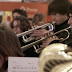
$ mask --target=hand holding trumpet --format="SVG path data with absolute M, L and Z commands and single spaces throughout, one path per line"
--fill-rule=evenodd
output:
M 43 37 L 47 34 L 48 34 L 48 31 L 44 29 L 39 29 L 41 30 L 34 30 L 32 34 L 31 33 L 32 38 L 33 36 L 35 40 L 37 40 Z
M 41 39 L 43 37 L 50 35 L 52 32 L 48 30 L 44 29 L 39 29 L 41 30 L 34 30 L 32 36 L 32 38 L 33 36 L 35 40 Z M 52 42 L 54 40 L 58 40 L 58 38 L 55 34 L 55 36 L 49 38 L 44 40 L 43 42 L 42 40 L 42 45 L 39 45 L 43 48 L 49 45 L 51 41 Z

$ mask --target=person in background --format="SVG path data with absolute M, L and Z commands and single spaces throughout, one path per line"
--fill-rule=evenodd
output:
M 8 64 L 8 57 L 23 57 L 24 55 L 22 50 L 21 47 L 20 43 L 16 35 L 12 29 L 4 24 L 1 24 L 0 27 L 0 72 L 7 72 Z
M 28 31 L 28 29 L 31 29 L 30 23 L 26 17 L 22 16 L 18 16 L 14 18 L 11 24 L 11 27 L 15 32 L 17 34 L 21 33 L 25 31 Z
M 36 13 L 33 17 L 32 22 L 32 27 L 35 28 L 44 24 L 45 24 L 45 18 L 44 14 L 40 13 Z M 40 39 L 42 36 L 41 32 L 43 31 L 47 31 L 44 29 L 40 29 L 38 30 L 34 30 L 32 36 L 35 37 L 36 40 Z
M 36 13 L 33 17 L 32 21 L 32 25 L 35 26 L 39 26 L 44 24 L 45 22 L 45 18 L 44 14 L 40 13 Z
M 13 19 L 17 16 L 23 16 L 28 17 L 27 12 L 24 10 L 18 8 L 16 9 L 15 9 L 12 11 Z
M 29 18 L 27 18 L 23 16 L 16 16 L 18 17 L 14 18 L 11 24 L 11 28 L 13 29 L 16 34 L 20 34 L 21 33 L 29 30 L 30 29 L 31 29 L 30 23 L 28 19 Z M 24 51 L 25 57 L 38 57 L 38 54 L 34 52 L 34 48 L 32 47 Z M 23 36 L 22 36 L 18 38 L 20 39 L 19 40 L 21 44 L 21 47 L 26 45 L 32 42 L 32 41 L 25 43 L 23 39 Z M 29 38 L 29 35 L 28 36 Z

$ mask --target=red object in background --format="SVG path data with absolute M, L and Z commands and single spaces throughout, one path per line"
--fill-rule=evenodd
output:
M 49 1 L 48 3 L 26 3 L 12 2 L 0 2 L 0 11 L 11 11 L 16 8 L 20 8 L 20 7 L 24 6 L 24 7 L 27 12 L 29 17 L 31 17 L 36 13 L 40 12 L 44 14 L 45 16 L 45 22 L 52 22 L 52 20 L 51 16 L 48 16 L 47 14 Z M 9 17 L 6 19 L 9 21 L 11 21 L 11 18 Z M 70 0 L 71 1 L 72 3 L 72 0 Z
M 27 11 L 28 15 L 29 18 L 33 17 L 35 13 L 43 13 L 45 16 L 45 22 L 49 22 L 47 20 L 47 15 L 48 7 L 48 3 L 26 3 L 12 2 L 0 2 L 0 11 L 11 11 L 16 8 L 20 8 L 24 6 L 25 10 Z M 9 16 L 7 19 L 10 21 L 10 20 Z
M 9 16 L 7 16 L 7 21 L 10 22 L 11 22 L 11 17 Z

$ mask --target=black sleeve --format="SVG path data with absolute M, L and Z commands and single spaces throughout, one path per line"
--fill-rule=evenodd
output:
M 51 41 L 49 45 L 55 43 L 60 43 L 60 40 L 53 40 L 52 43 Z

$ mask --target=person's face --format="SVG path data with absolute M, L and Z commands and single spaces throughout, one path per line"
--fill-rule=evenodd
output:
M 52 21 L 53 21 L 58 25 L 62 23 L 66 20 L 67 20 L 67 16 L 66 15 L 62 15 L 58 13 L 57 14 L 53 14 L 52 17 Z
M 0 68 L 3 66 L 4 60 L 3 56 L 1 54 L 0 56 Z
M 44 20 L 38 22 L 38 26 L 40 26 L 44 24 Z
M 22 33 L 21 32 L 20 25 L 20 21 L 19 20 L 15 20 L 13 23 L 13 29 L 16 34 Z
M 69 17 L 70 17 L 68 21 L 68 23 L 71 27 L 72 25 L 72 14 L 70 13 L 69 12 Z
M 32 26 L 35 27 L 43 25 L 45 23 L 44 19 L 42 20 L 37 22 L 37 24 L 33 23 Z
M 18 13 L 16 11 L 13 15 L 13 19 L 14 18 L 18 16 L 22 16 Z

